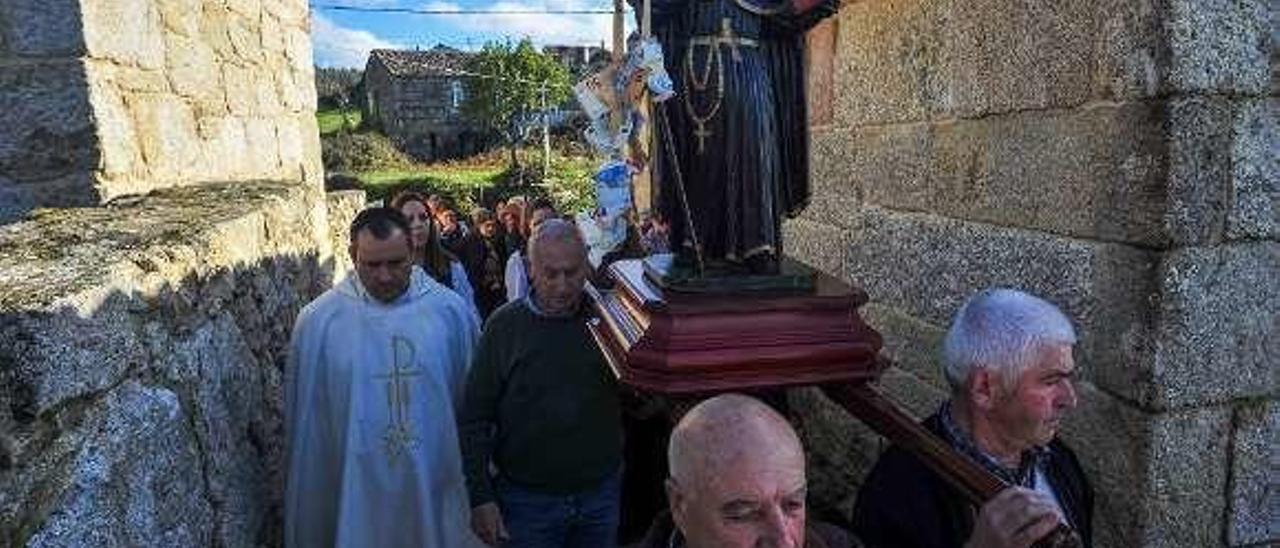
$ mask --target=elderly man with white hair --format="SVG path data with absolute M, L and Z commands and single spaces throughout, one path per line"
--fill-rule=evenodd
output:
M 1087 548 L 1091 543 L 1092 490 L 1073 452 L 1055 436 L 1063 418 L 1078 403 L 1072 381 L 1076 370 L 1071 350 L 1077 338 L 1069 320 L 1052 304 L 1020 291 L 994 288 L 975 295 L 957 312 L 944 342 L 943 367 L 952 395 L 924 425 L 943 440 L 1011 486 L 979 509 L 916 458 L 895 445 L 882 455 L 862 487 L 853 515 L 853 530 L 867 547 L 920 548 L 948 547 L 985 548 L 1027 547 L 1063 522 L 1076 529 Z
M 463 459 L 471 505 L 473 530 L 486 544 L 508 548 L 599 548 L 615 546 L 620 507 L 623 438 L 618 386 L 587 328 L 590 307 L 584 301 L 584 286 L 588 271 L 585 245 L 577 227 L 556 218 L 541 223 L 528 244 L 533 292 L 496 310 L 486 322 L 468 378 L 460 424 Z

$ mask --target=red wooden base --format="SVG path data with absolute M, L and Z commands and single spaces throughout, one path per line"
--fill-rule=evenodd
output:
M 732 296 L 664 294 L 644 276 L 641 261 L 616 262 L 608 269 L 616 288 L 606 292 L 590 290 L 598 317 L 590 329 L 620 381 L 638 388 L 666 394 L 681 394 L 839 382 L 864 382 L 879 375 L 876 356 L 882 344 L 881 336 L 863 322 L 856 309 L 867 301 L 865 293 L 820 273 L 813 294 L 780 296 L 750 293 Z

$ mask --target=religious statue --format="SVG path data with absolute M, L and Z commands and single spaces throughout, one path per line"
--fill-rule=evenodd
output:
M 791 0 L 650 0 L 653 35 L 662 45 L 666 68 L 675 85 L 676 97 L 657 107 L 666 110 L 656 117 L 654 163 L 658 207 L 672 222 L 672 248 L 678 251 L 677 265 L 697 259 L 728 273 L 776 274 L 781 252 L 781 218 L 798 214 L 808 203 L 808 138 L 804 67 L 805 32 L 838 9 L 837 0 L 793 4 Z

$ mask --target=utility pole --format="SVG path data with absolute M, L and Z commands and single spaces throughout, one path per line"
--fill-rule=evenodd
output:
M 543 182 L 545 183 L 549 173 L 550 151 L 549 122 L 549 114 L 547 100 L 547 82 L 544 80 L 541 85 L 542 133 L 543 131 L 543 157 L 542 168 Z

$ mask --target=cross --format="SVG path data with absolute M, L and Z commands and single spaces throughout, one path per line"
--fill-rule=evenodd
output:
M 404 454 L 416 441 L 408 414 L 410 403 L 410 392 L 409 379 L 421 375 L 420 370 L 408 368 L 414 364 L 414 348 L 410 341 L 402 337 L 392 336 L 393 365 L 387 374 L 377 375 L 376 379 L 389 381 L 386 386 L 387 390 L 389 419 L 388 426 L 383 438 L 389 458 L 393 461 L 400 455 Z
M 741 57 L 737 38 L 733 30 L 731 22 L 729 18 L 722 18 L 720 32 L 717 38 L 719 43 L 729 44 L 733 58 L 735 62 L 741 62 Z M 717 46 L 715 54 L 720 54 Z
M 698 139 L 698 154 L 703 154 L 705 150 L 705 139 L 712 136 L 712 132 L 706 129 L 704 123 L 697 123 L 694 132 L 695 137 Z

